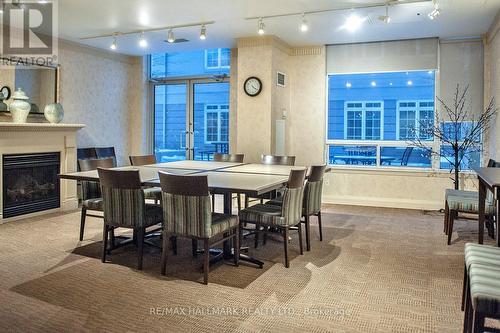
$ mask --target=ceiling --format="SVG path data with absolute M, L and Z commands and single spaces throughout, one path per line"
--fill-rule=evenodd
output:
M 139 36 L 119 36 L 117 52 L 132 55 L 142 55 L 157 52 L 169 52 L 218 47 L 231 47 L 235 45 L 235 38 L 253 36 L 257 36 L 257 20 L 245 20 L 246 17 L 263 16 L 296 12 L 303 12 L 384 2 L 380 0 L 255 0 L 249 1 L 237 0 L 186 0 L 180 1 L 166 0 L 59 0 L 59 36 L 64 39 L 108 50 L 113 38 L 82 40 L 81 37 L 130 31 L 205 21 L 215 21 L 215 24 L 207 26 L 207 39 L 203 41 L 199 40 L 200 27 L 183 28 L 175 31 L 175 38 L 186 38 L 190 42 L 178 44 L 169 44 L 165 42 L 167 32 L 153 32 L 145 34 L 149 48 L 143 49 L 138 46 Z M 384 7 L 313 14 L 306 16 L 310 28 L 306 33 L 299 31 L 300 16 L 265 19 L 266 33 L 274 35 L 294 46 L 362 42 L 429 37 L 452 38 L 479 36 L 487 31 L 500 7 L 500 0 L 439 0 L 439 7 L 443 10 L 437 20 L 429 20 L 427 15 L 433 8 L 432 2 L 396 5 L 389 8 L 392 23 L 386 24 L 377 19 L 386 12 Z M 348 16 L 353 13 L 367 19 L 355 33 L 341 28 Z

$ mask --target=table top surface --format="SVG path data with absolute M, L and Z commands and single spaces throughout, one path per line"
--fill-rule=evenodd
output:
M 181 160 L 183 161 L 178 161 L 146 165 L 143 167 L 158 168 L 168 168 L 189 169 L 203 171 L 209 171 L 231 167 L 242 165 L 245 163 L 225 162 L 204 161 L 190 160 Z
M 140 178 L 142 183 L 159 178 L 158 173 L 159 171 L 179 175 L 187 175 L 192 174 L 198 172 L 197 170 L 188 169 L 168 168 L 153 168 L 141 166 L 124 166 L 126 167 L 121 167 L 111 168 L 114 170 L 139 170 Z M 89 171 L 86 171 L 70 173 L 62 174 L 61 173 L 60 178 L 64 179 L 75 180 L 79 180 L 98 181 L 99 179 L 97 170 L 93 170 Z
M 306 167 L 300 166 L 271 165 L 261 164 L 245 164 L 243 165 L 233 166 L 218 170 L 216 170 L 217 172 L 234 173 L 255 174 L 278 175 L 283 175 L 288 176 L 291 170 L 301 170 L 306 169 Z
M 488 186 L 493 187 L 500 187 L 500 168 L 488 167 L 482 167 L 480 168 L 476 168 L 473 170 L 477 173 L 478 177 L 482 179 Z

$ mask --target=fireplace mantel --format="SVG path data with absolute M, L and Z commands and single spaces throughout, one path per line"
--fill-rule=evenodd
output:
M 3 202 L 2 165 L 3 155 L 22 154 L 50 153 L 55 152 L 60 153 L 60 173 L 76 172 L 77 164 L 77 142 L 76 137 L 77 131 L 85 127 L 85 124 L 72 124 L 62 123 L 58 124 L 42 123 L 31 123 L 19 124 L 8 122 L 0 122 L 0 223 L 49 212 L 72 210 L 78 207 L 76 182 L 60 181 L 60 208 L 11 218 L 3 218 Z

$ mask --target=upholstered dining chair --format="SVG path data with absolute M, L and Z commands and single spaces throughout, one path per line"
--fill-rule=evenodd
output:
M 161 223 L 163 219 L 161 207 L 158 205 L 146 204 L 138 170 L 114 170 L 98 168 L 99 177 L 103 201 L 104 224 L 103 229 L 102 263 L 106 261 L 107 244 L 109 232 L 115 228 L 126 228 L 133 229 L 136 236 L 138 251 L 138 261 L 137 266 L 138 270 L 142 270 L 143 252 L 143 248 L 145 229 L 150 226 Z
M 475 214 L 479 214 L 479 193 L 476 191 L 470 191 L 447 189 L 445 193 L 444 233 L 448 236 L 447 244 L 450 245 L 453 231 L 454 220 L 457 218 L 459 213 Z M 485 211 L 486 219 L 490 225 L 496 212 L 495 202 L 493 193 L 487 189 Z M 490 159 L 486 167 L 498 167 L 496 161 Z
M 96 156 L 98 159 L 111 158 L 113 159 L 113 166 L 115 167 L 117 166 L 117 162 L 115 148 L 113 147 L 96 147 L 95 150 Z
M 315 215 L 318 219 L 319 229 L 319 238 L 322 242 L 322 227 L 321 210 L 322 196 L 323 180 L 326 168 L 326 165 L 321 165 L 317 166 L 311 166 L 310 173 L 307 178 L 304 190 L 304 195 L 302 209 L 302 215 L 304 218 L 303 223 L 305 223 L 306 233 L 306 247 L 307 251 L 310 251 L 310 217 Z M 269 201 L 266 204 L 282 206 L 283 202 L 283 196 Z
M 239 259 L 239 223 L 238 216 L 215 213 L 212 213 L 207 176 L 185 176 L 173 175 L 159 172 L 162 191 L 162 201 L 164 220 L 163 243 L 161 266 L 161 274 L 166 276 L 166 269 L 170 237 L 184 237 L 191 238 L 193 242 L 193 252 L 197 246 L 198 240 L 202 240 L 204 245 L 204 258 L 203 262 L 204 284 L 208 284 L 209 262 L 209 252 L 210 246 L 226 241 L 234 240 L 234 264 L 238 267 Z
M 81 181 L 82 200 L 81 215 L 80 228 L 79 241 L 83 240 L 86 218 L 88 216 L 100 218 L 104 216 L 89 213 L 86 211 L 93 211 L 102 212 L 103 210 L 102 206 L 103 204 L 99 182 L 93 181 Z M 106 159 L 78 159 L 78 165 L 81 172 L 95 170 L 98 168 L 113 168 L 113 161 L 110 157 Z
M 243 163 L 244 159 L 244 154 L 232 154 L 218 153 L 214 153 L 213 156 L 213 161 L 220 162 L 228 162 Z M 238 213 L 241 209 L 241 194 L 239 193 L 236 195 L 237 201 Z M 215 209 L 215 194 L 217 193 L 212 193 L 212 209 Z
M 140 166 L 152 164 L 156 164 L 156 155 L 138 155 L 136 156 L 129 156 L 129 159 L 132 166 Z M 161 200 L 161 188 L 157 187 L 144 187 L 145 198 L 150 200 L 154 200 L 155 203 L 159 203 Z
M 288 182 L 283 195 L 283 202 L 281 206 L 263 204 L 259 204 L 243 209 L 239 214 L 240 220 L 240 224 L 248 223 L 255 224 L 255 247 L 258 243 L 259 235 L 262 231 L 266 232 L 266 229 L 261 230 L 261 226 L 275 228 L 279 230 L 283 236 L 285 263 L 285 267 L 289 268 L 288 248 L 288 244 L 290 227 L 297 226 L 299 238 L 299 253 L 303 255 L 302 238 L 302 231 L 301 224 L 302 208 L 306 170 L 291 170 Z
M 294 156 L 288 156 L 266 155 L 262 154 L 261 157 L 261 164 L 272 165 L 284 165 L 291 166 L 295 165 L 295 161 L 296 157 Z M 265 199 L 272 199 L 275 197 L 275 193 L 267 193 L 257 198 L 261 202 L 259 203 L 263 204 Z M 249 206 L 250 201 L 257 201 L 255 200 L 251 200 L 249 196 L 245 196 L 245 209 Z

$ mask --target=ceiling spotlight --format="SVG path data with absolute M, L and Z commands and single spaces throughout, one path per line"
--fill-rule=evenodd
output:
M 386 3 L 385 11 L 385 15 L 379 17 L 378 19 L 384 23 L 388 24 L 389 22 L 390 24 L 391 19 L 389 15 L 389 3 Z
M 143 48 L 146 48 L 148 45 L 148 43 L 144 36 L 144 32 L 141 32 L 141 35 L 139 41 L 139 46 Z
M 167 42 L 170 43 L 174 43 L 175 41 L 175 39 L 174 34 L 172 29 L 169 29 L 168 31 Z
M 49 1 L 45 0 L 38 0 L 38 3 L 43 4 L 45 4 Z
M 376 85 L 377 85 L 375 81 L 372 81 L 371 84 L 372 87 L 376 87 Z
M 365 20 L 366 19 L 361 18 L 358 16 L 354 14 L 352 14 L 347 18 L 345 24 L 340 28 L 345 29 L 351 32 L 354 32 L 359 29 L 362 24 Z
M 203 25 L 201 27 L 200 35 L 199 37 L 201 40 L 205 40 L 206 38 L 206 27 L 207 26 Z
M 438 18 L 438 15 L 439 17 L 441 11 L 439 7 L 438 1 L 437 0 L 433 0 L 434 9 L 428 15 L 429 19 L 433 20 Z
M 308 23 L 305 17 L 305 14 L 302 14 L 302 21 L 300 26 L 300 30 L 303 32 L 304 32 L 308 31 L 309 28 Z
M 409 80 L 407 81 L 407 85 L 412 86 L 413 85 L 413 81 Z
M 352 86 L 353 85 L 349 82 L 346 82 L 345 86 L 347 87 L 345 88 L 351 88 Z
M 115 50 L 118 48 L 117 41 L 116 35 L 113 39 L 113 41 L 111 45 L 110 44 L 110 48 L 111 50 Z
M 261 17 L 258 22 L 258 33 L 259 35 L 263 35 L 265 32 L 265 25 Z

